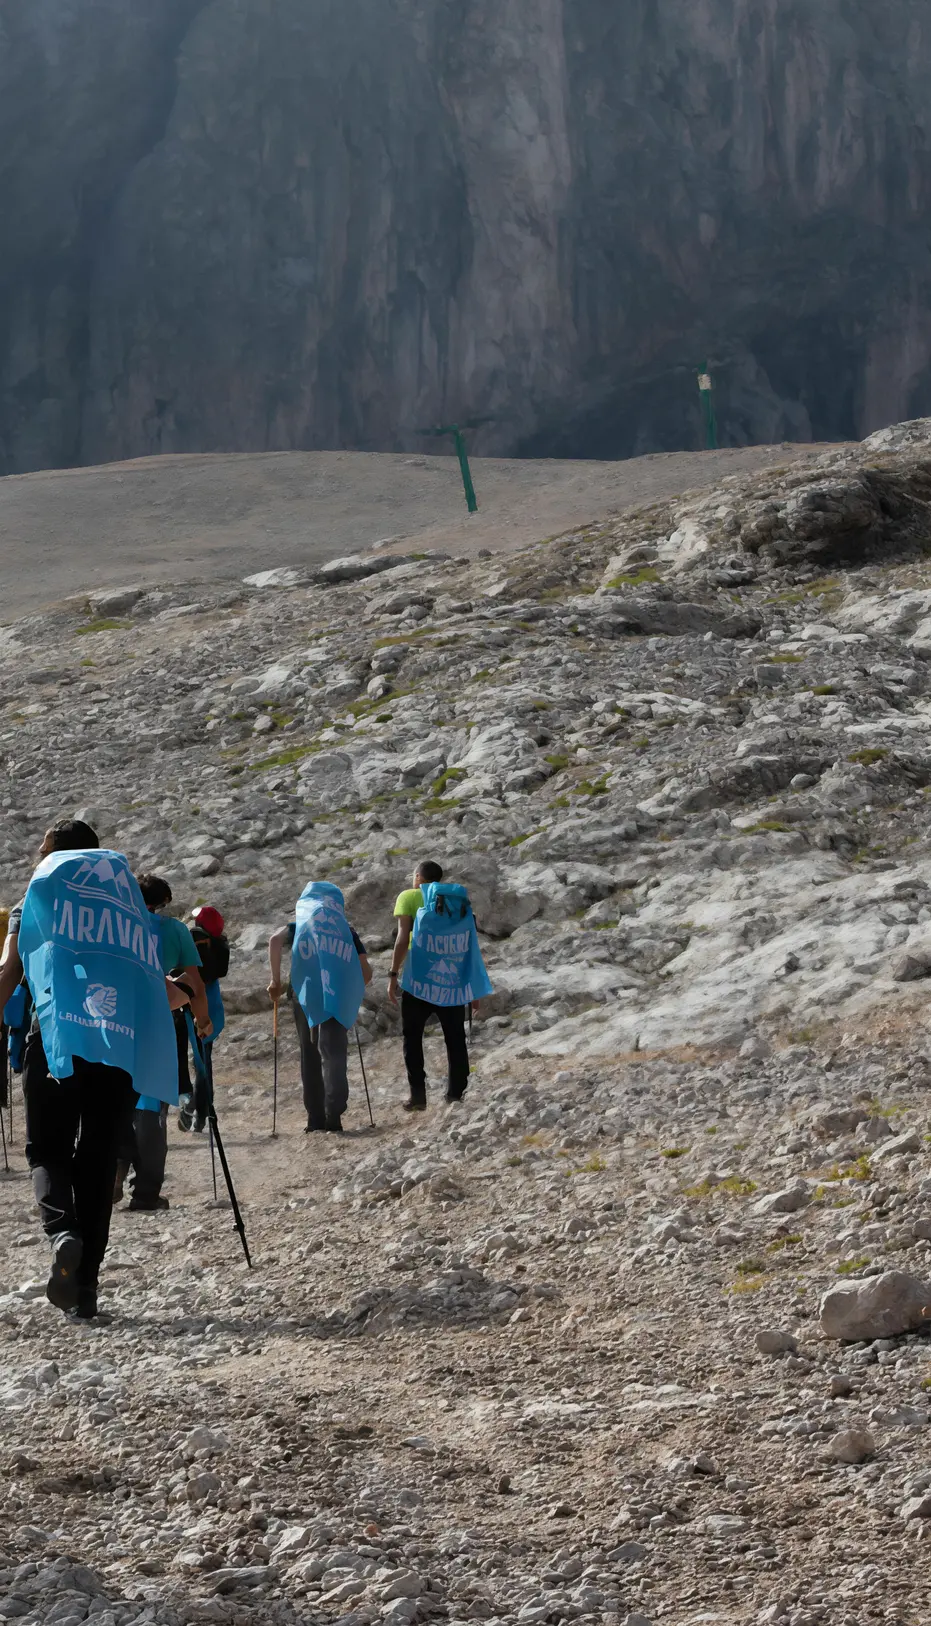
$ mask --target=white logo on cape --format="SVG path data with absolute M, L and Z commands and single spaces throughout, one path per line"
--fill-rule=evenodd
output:
M 441 959 L 433 964 L 430 969 L 430 976 L 439 981 L 458 982 L 459 974 L 455 967 L 450 966 L 446 961 Z
M 97 983 L 90 985 L 84 1003 L 84 1008 L 87 1013 L 94 1018 L 103 1019 L 112 1017 L 116 1011 L 118 999 L 117 988 Z
M 98 859 L 86 859 L 75 872 L 69 884 L 91 893 L 95 893 L 96 889 L 92 883 L 107 890 L 96 894 L 106 897 L 114 895 L 122 905 L 136 912 L 137 908 L 130 880 L 124 869 L 115 869 L 108 858 L 103 857 Z

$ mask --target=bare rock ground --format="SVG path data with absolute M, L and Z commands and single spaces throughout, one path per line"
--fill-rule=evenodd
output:
M 226 579 L 262 569 L 272 552 L 274 565 L 309 566 L 396 537 L 408 550 L 438 547 L 465 555 L 483 547 L 517 548 L 607 513 L 713 483 L 726 474 L 806 458 L 813 449 L 794 445 L 646 456 L 618 463 L 475 458 L 473 470 L 480 503 L 478 515 L 467 515 L 458 463 L 453 457 L 339 452 L 159 456 L 104 466 L 49 471 L 0 479 L 0 558 L 2 562 L 1 620 L 75 593 L 121 583 Z
M 931 425 L 922 423 L 589 524 L 531 548 L 475 559 L 361 557 L 327 582 L 302 569 L 284 586 L 176 581 L 76 597 L 8 624 L 0 739 L 0 893 L 19 895 L 42 827 L 63 808 L 84 810 L 134 862 L 169 874 L 180 907 L 208 897 L 225 911 L 236 950 L 217 1068 L 222 1123 L 257 1265 L 247 1273 L 227 1208 L 212 1206 L 208 1147 L 172 1130 L 167 1215 L 116 1214 L 103 1291 L 109 1321 L 74 1329 L 49 1308 L 15 1102 L 11 1176 L 0 1183 L 6 1289 L 0 1296 L 0 1410 L 4 1419 L 0 1618 L 25 1622 L 295 1623 L 437 1621 L 916 1626 L 925 1619 L 931 1531 L 931 1140 L 926 982 L 931 970 L 931 745 Z M 345 1138 L 303 1136 L 290 1023 L 283 1044 L 280 1139 L 271 1141 L 271 1047 L 260 945 L 311 874 L 339 880 L 379 971 L 359 1025 L 378 1128 L 369 1130 L 357 1081 Z M 462 1108 L 440 1106 L 440 1042 L 431 1039 L 432 1108 L 424 1120 L 405 1119 L 396 1023 L 383 994 L 393 896 L 425 854 L 469 881 L 497 991 L 474 1035 L 474 1077 Z

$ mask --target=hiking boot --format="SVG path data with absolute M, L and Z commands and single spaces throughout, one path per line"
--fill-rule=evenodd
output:
M 64 1311 L 71 1309 L 77 1302 L 79 1291 L 76 1273 L 81 1261 L 83 1250 L 82 1238 L 73 1232 L 62 1232 L 53 1239 L 50 1271 L 46 1289 L 46 1296 L 53 1305 Z
M 305 1134 L 320 1132 L 324 1132 L 328 1127 L 326 1122 L 315 1122 L 308 1120 L 304 1130 Z
M 197 1115 L 193 1121 L 192 1128 L 194 1133 L 202 1134 L 206 1127 L 207 1120 L 205 1116 Z
M 166 1211 L 170 1208 L 169 1199 L 161 1196 L 147 1200 L 138 1198 L 134 1196 L 126 1207 L 128 1212 L 143 1212 Z
M 76 1320 L 90 1320 L 95 1318 L 98 1312 L 97 1291 L 95 1287 L 81 1286 L 78 1290 L 77 1301 L 68 1314 Z
M 426 1100 L 410 1099 L 403 1103 L 403 1110 L 410 1113 L 415 1112 L 422 1112 L 426 1111 L 427 1105 Z
M 177 1123 L 178 1129 L 183 1132 L 190 1131 L 194 1122 L 194 1114 L 190 1097 L 180 1097 Z
M 333 1133 L 344 1133 L 340 1116 L 335 1118 L 327 1118 L 325 1125 L 325 1131 Z
M 447 1093 L 445 1097 L 445 1101 L 447 1105 L 457 1104 L 461 1104 L 464 1098 L 464 1094 L 451 1094 Z

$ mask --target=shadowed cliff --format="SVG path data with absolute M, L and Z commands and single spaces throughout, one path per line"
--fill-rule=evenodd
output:
M 724 443 L 857 437 L 882 423 L 931 411 L 931 283 L 926 250 L 931 165 L 925 92 L 931 70 L 931 25 L 921 0 L 682 0 L 245 0 L 35 0 L 28 11 L 0 0 L 0 203 L 7 236 L 0 264 L 0 470 L 6 472 L 172 451 L 417 447 L 416 427 L 456 416 L 490 415 L 478 443 L 484 452 L 613 457 L 702 444 L 695 369 L 710 359 Z

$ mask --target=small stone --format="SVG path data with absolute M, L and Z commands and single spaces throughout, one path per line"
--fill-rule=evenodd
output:
M 230 1442 L 226 1435 L 219 1431 L 200 1426 L 195 1428 L 187 1435 L 182 1443 L 181 1449 L 186 1455 L 201 1454 L 217 1454 L 230 1449 Z
M 830 1454 L 836 1461 L 847 1464 L 858 1464 L 873 1456 L 876 1449 L 874 1435 L 868 1430 L 855 1428 L 842 1431 L 831 1440 L 828 1447 Z
M 874 1161 L 885 1161 L 899 1155 L 905 1155 L 917 1153 L 921 1150 L 922 1142 L 917 1132 L 911 1131 L 884 1141 L 881 1147 L 873 1153 Z
M 931 1495 L 926 1494 L 912 1498 L 905 1503 L 901 1510 L 901 1517 L 907 1521 L 914 1519 L 931 1519 Z
M 504 1474 L 499 1478 L 496 1489 L 498 1495 L 506 1495 L 511 1493 L 511 1478 L 509 1474 Z
M 647 1554 L 646 1546 L 636 1541 L 627 1541 L 607 1555 L 609 1562 L 630 1563 L 643 1559 Z
M 822 1297 L 820 1308 L 820 1326 L 827 1337 L 849 1341 L 863 1341 L 892 1337 L 921 1327 L 931 1316 L 931 1286 L 906 1272 L 891 1271 L 860 1281 L 849 1287 L 832 1289 Z
M 401 1571 L 393 1577 L 383 1589 L 380 1595 L 380 1602 L 386 1603 L 396 1599 L 410 1599 L 417 1598 L 423 1594 L 426 1589 L 422 1579 L 415 1571 Z
M 908 982 L 925 979 L 931 975 L 931 957 L 913 952 L 904 954 L 896 962 L 892 970 L 892 979 L 897 982 Z
M 793 1213 L 807 1207 L 810 1202 L 810 1188 L 804 1180 L 799 1181 L 779 1192 L 765 1196 L 753 1203 L 753 1212 L 763 1216 L 776 1213 Z
M 548 1510 L 548 1518 L 560 1519 L 574 1517 L 576 1510 L 569 1504 L 563 1501 L 561 1501 L 552 1505 Z
M 829 1391 L 831 1398 L 846 1398 L 854 1392 L 854 1386 L 852 1380 L 845 1374 L 835 1374 L 831 1377 Z
M 769 1059 L 772 1055 L 772 1047 L 769 1041 L 762 1035 L 757 1034 L 747 1037 L 741 1045 L 738 1053 L 741 1060 L 755 1060 L 760 1061 Z
M 775 1329 L 760 1329 L 755 1336 L 756 1347 L 762 1354 L 775 1355 L 787 1353 L 794 1353 L 798 1347 L 798 1341 L 792 1333 Z
M 397 1598 L 381 1607 L 381 1618 L 386 1621 L 405 1622 L 415 1619 L 419 1611 L 418 1599 L 413 1598 Z

